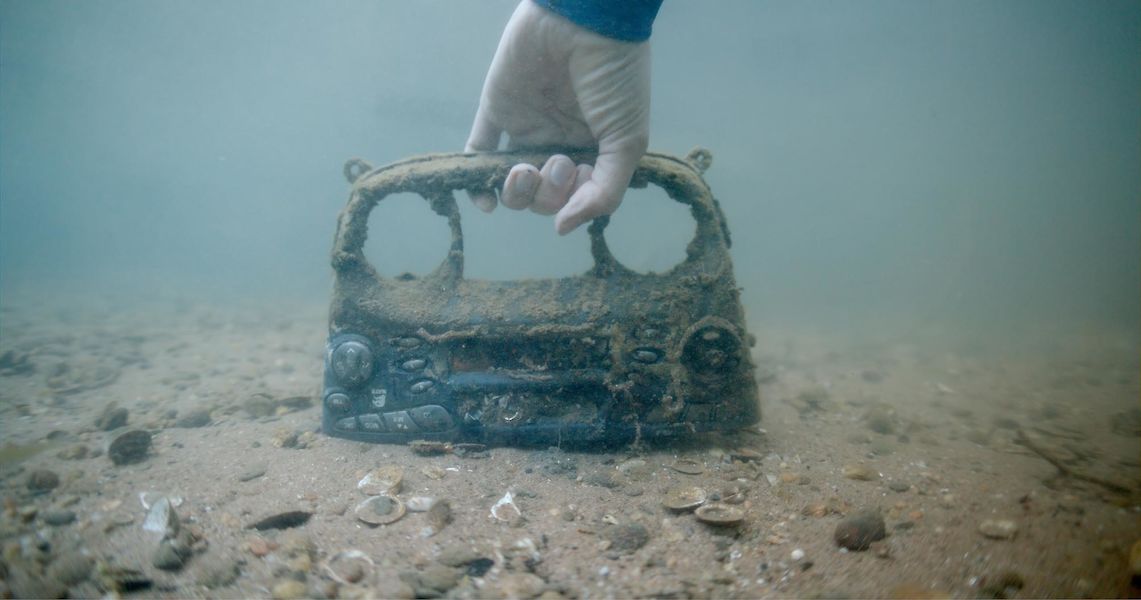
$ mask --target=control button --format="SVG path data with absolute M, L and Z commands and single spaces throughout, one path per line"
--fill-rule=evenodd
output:
M 370 349 L 360 341 L 351 340 L 340 343 L 332 350 L 330 358 L 330 365 L 333 372 L 339 381 L 348 386 L 356 386 L 362 384 L 371 377 L 373 370 L 373 359 Z
M 433 387 L 435 382 L 431 380 L 420 380 L 410 386 L 410 391 L 414 394 L 418 394 L 426 392 Z
M 360 426 L 364 431 L 373 432 L 380 432 L 384 431 L 384 426 L 380 416 L 376 414 L 363 414 L 359 416 Z
M 447 410 L 442 406 L 436 405 L 426 405 L 410 409 L 408 412 L 411 417 L 420 427 L 423 431 L 444 431 L 449 429 L 454 425 L 451 417 Z
M 401 364 L 401 368 L 406 371 L 419 371 L 424 369 L 427 363 L 425 359 L 418 358 L 408 360 Z
M 631 354 L 631 358 L 638 363 L 651 364 L 658 362 L 661 358 L 662 352 L 656 349 L 648 348 L 637 348 Z
M 325 398 L 326 406 L 332 411 L 338 413 L 343 413 L 348 412 L 351 406 L 351 400 L 346 394 L 338 392 L 330 394 Z
M 411 336 L 407 336 L 403 337 L 393 338 L 392 343 L 399 348 L 407 350 L 419 347 L 424 342 L 420 338 Z
M 338 420 L 335 425 L 336 429 L 344 431 L 357 431 L 357 420 L 353 417 L 349 417 Z
M 371 391 L 371 404 L 374 409 L 381 409 L 385 406 L 387 398 L 387 391 L 383 388 L 373 388 Z
M 419 431 L 419 428 L 406 411 L 395 411 L 382 414 L 389 431 L 401 431 L 414 432 Z

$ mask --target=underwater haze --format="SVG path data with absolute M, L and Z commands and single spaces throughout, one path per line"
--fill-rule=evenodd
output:
M 651 149 L 682 155 L 697 144 L 712 149 L 715 163 L 706 176 L 728 216 L 737 278 L 752 325 L 800 323 L 840 330 L 883 325 L 1021 334 L 1041 328 L 1097 327 L 1135 337 L 1139 320 L 1141 207 L 1141 6 L 1136 2 L 1041 1 L 689 2 L 666 0 L 654 27 Z M 378 165 L 416 154 L 462 150 L 493 52 L 515 2 L 107 1 L 4 0 L 0 5 L 0 298 L 49 292 L 78 303 L 94 297 L 160 302 L 175 298 L 324 301 L 332 289 L 328 256 L 337 214 L 348 196 L 341 164 L 356 155 Z M 550 218 L 502 210 L 483 216 L 461 198 L 470 277 L 509 278 L 570 275 L 590 267 L 588 239 L 583 231 L 557 239 Z M 693 226 L 686 212 L 651 190 L 631 192 L 608 233 L 618 257 L 637 269 L 663 270 L 682 256 Z M 429 271 L 446 253 L 447 225 L 419 203 L 395 202 L 375 212 L 368 250 L 384 274 Z

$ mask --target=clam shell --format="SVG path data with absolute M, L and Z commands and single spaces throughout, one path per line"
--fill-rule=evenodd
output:
M 364 494 L 371 496 L 385 495 L 394 496 L 399 492 L 403 477 L 403 468 L 397 465 L 384 465 L 369 472 L 359 481 L 357 487 Z
M 385 495 L 376 495 L 368 498 L 357 505 L 355 509 L 355 514 L 359 520 L 372 525 L 384 525 L 392 523 L 403 517 L 406 511 L 406 507 L 398 498 Z
M 696 509 L 695 514 L 696 518 L 700 521 L 707 524 L 717 526 L 734 526 L 740 524 L 744 519 L 744 514 L 743 510 L 731 505 L 720 503 L 708 503 Z
M 671 466 L 672 469 L 680 473 L 694 475 L 702 474 L 704 471 L 704 466 L 700 463 L 694 460 L 688 459 L 677 459 Z
M 686 486 L 671 489 L 666 494 L 662 500 L 662 505 L 668 509 L 675 511 L 687 511 L 692 510 L 704 504 L 708 497 L 707 492 L 702 488 L 694 486 Z

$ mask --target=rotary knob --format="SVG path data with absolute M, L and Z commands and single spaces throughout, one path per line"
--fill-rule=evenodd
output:
M 343 385 L 351 387 L 360 385 L 370 379 L 374 368 L 374 363 L 371 350 L 362 342 L 350 340 L 338 344 L 332 351 L 330 355 L 330 366 L 334 375 Z

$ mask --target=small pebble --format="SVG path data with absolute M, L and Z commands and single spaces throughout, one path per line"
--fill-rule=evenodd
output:
M 856 465 L 845 465 L 842 469 L 843 476 L 850 479 L 862 481 L 870 481 L 880 477 L 876 471 L 864 465 Z
M 181 569 L 190 553 L 190 547 L 178 538 L 167 538 L 162 541 L 154 555 L 152 563 L 156 568 L 173 571 Z
M 99 430 L 106 431 L 110 431 L 126 425 L 128 421 L 129 413 L 126 408 L 117 407 L 115 403 L 110 403 L 104 410 L 95 420 L 95 425 Z
M 886 535 L 886 527 L 882 516 L 876 511 L 869 510 L 858 513 L 846 518 L 839 523 L 834 532 L 834 540 L 838 546 L 852 550 L 859 551 L 866 550 L 871 547 L 872 542 L 883 539 Z
M 635 522 L 622 525 L 616 525 L 605 528 L 600 534 L 602 538 L 610 542 L 610 550 L 622 554 L 634 552 L 646 544 L 649 539 L 649 531 L 642 525 Z
M 263 464 L 258 464 L 247 468 L 239 474 L 238 479 L 241 482 L 246 482 L 261 477 L 266 473 L 267 465 Z
M 56 558 L 51 564 L 46 573 L 48 580 L 58 582 L 68 586 L 72 586 L 82 582 L 88 578 L 95 563 L 94 559 L 79 552 L 70 551 Z
M 60 478 L 55 472 L 44 469 L 40 469 L 32 472 L 29 476 L 27 482 L 27 488 L 34 493 L 45 493 L 54 489 L 60 484 Z
M 907 492 L 910 488 L 910 484 L 904 481 L 894 480 L 888 483 L 888 488 L 895 492 L 900 493 Z
M 210 424 L 212 419 L 208 410 L 204 409 L 195 409 L 185 414 L 175 422 L 175 426 L 181 428 L 195 428 L 204 427 Z
M 149 432 L 142 430 L 130 430 L 116 437 L 108 449 L 108 456 L 115 465 L 125 465 L 139 462 L 145 459 L 150 451 L 152 440 Z
M 272 598 L 276 600 L 299 600 L 307 597 L 307 588 L 305 583 L 292 579 L 288 579 L 279 582 L 274 585 L 271 591 Z
M 806 553 L 801 549 L 797 548 L 790 552 L 790 559 L 793 561 L 799 561 L 803 559 Z
M 1010 539 L 1014 537 L 1018 530 L 1018 525 L 1013 520 L 1005 519 L 989 519 L 981 522 L 978 527 L 978 531 L 985 536 L 992 539 Z
M 75 512 L 68 510 L 50 510 L 43 514 L 43 519 L 46 524 L 52 526 L 62 526 L 70 524 L 76 521 L 77 517 Z

